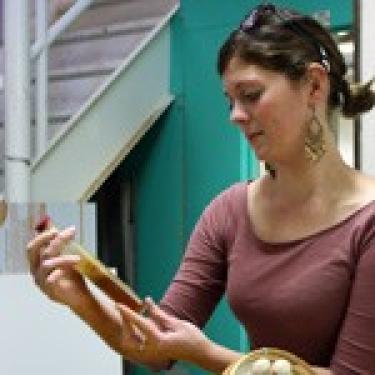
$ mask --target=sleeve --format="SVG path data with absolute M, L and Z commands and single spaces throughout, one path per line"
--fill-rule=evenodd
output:
M 226 207 L 225 200 L 221 194 L 211 202 L 204 211 L 197 223 L 193 231 L 187 246 L 181 265 L 160 304 L 161 307 L 165 310 L 181 319 L 187 320 L 200 327 L 204 326 L 225 291 L 227 273 L 226 246 L 227 219 L 228 215 Z
M 372 227 L 369 231 L 365 242 L 360 247 L 360 255 L 357 259 L 357 263 L 348 305 L 347 312 L 340 331 L 334 355 L 331 364 L 331 369 L 335 375 L 366 375 L 375 374 L 375 297 L 374 293 L 375 289 L 375 223 L 373 222 Z

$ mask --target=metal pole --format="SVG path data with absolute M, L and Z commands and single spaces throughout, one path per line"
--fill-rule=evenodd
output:
M 5 32 L 4 34 L 5 56 L 5 178 L 5 194 L 7 202 L 26 202 L 30 200 L 30 59 L 29 42 L 30 38 L 29 33 L 29 0 L 5 0 L 4 11 Z
M 359 75 L 360 81 L 364 83 L 374 78 L 375 66 L 375 54 L 374 33 L 375 29 L 373 20 L 373 16 L 375 13 L 375 2 L 370 0 L 359 0 L 360 22 L 360 33 L 359 37 L 360 41 L 359 45 L 360 49 L 359 54 L 360 68 Z M 361 115 L 361 170 L 365 173 L 374 176 L 375 174 L 375 167 L 374 163 L 375 153 L 374 145 L 375 137 L 375 130 L 374 126 L 375 118 L 375 111 L 371 111 Z
M 33 59 L 37 57 L 41 52 L 45 46 L 49 45 L 68 27 L 74 22 L 77 17 L 95 1 L 93 0 L 77 0 L 75 4 L 54 24 L 50 28 L 47 33 L 46 40 L 37 40 L 31 48 L 31 58 Z
M 48 46 L 46 46 L 39 55 L 36 62 L 36 150 L 37 156 L 42 154 L 45 150 L 47 145 L 48 110 Z M 44 41 L 46 40 L 47 26 L 47 14 L 48 4 L 47 0 L 36 0 L 36 30 L 37 40 Z
M 361 29 L 361 7 L 360 0 L 353 0 L 354 22 L 354 28 L 353 32 L 354 36 L 354 82 L 360 82 L 361 74 L 361 59 L 360 55 L 361 47 L 361 35 L 360 37 Z M 362 153 L 361 148 L 362 130 L 362 126 L 361 117 L 358 116 L 354 121 L 354 165 L 356 169 L 361 170 L 362 164 L 361 155 Z

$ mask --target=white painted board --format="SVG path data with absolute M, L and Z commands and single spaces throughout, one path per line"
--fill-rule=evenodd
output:
M 122 375 L 122 368 L 121 357 L 108 348 L 81 320 L 73 315 L 67 308 L 53 303 L 44 296 L 35 286 L 29 275 L 4 275 L 0 276 L 0 374 L 9 375 L 23 375 L 27 374 L 50 375 L 79 375 L 83 374 L 98 375 Z

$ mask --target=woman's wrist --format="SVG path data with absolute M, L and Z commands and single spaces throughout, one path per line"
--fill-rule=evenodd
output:
M 240 358 L 242 354 L 240 353 L 224 347 L 212 341 L 208 337 L 204 336 L 204 338 L 199 346 L 195 352 L 194 358 L 186 359 L 205 369 L 215 373 L 220 373 L 227 367 L 232 363 Z
M 87 307 L 92 301 L 94 297 L 93 296 L 86 284 L 85 286 L 81 288 L 76 292 L 74 296 L 67 304 L 67 305 L 71 310 L 77 314 L 78 314 L 86 309 L 87 309 Z

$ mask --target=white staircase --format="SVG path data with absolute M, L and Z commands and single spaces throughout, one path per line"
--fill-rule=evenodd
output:
M 169 84 L 169 19 L 177 9 L 177 0 L 97 0 L 51 47 L 49 53 L 49 119 L 48 136 L 50 143 L 47 152 L 32 164 L 32 200 L 45 200 L 74 201 L 87 199 L 101 184 L 170 103 Z M 4 151 L 4 98 L 1 90 L 0 95 L 0 150 Z M 4 190 L 4 161 L 2 152 L 0 158 L 0 192 Z M 3 71 L 3 50 L 0 54 L 0 67 Z M 32 139 L 32 156 L 34 156 L 34 139 Z

